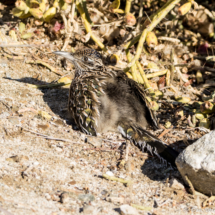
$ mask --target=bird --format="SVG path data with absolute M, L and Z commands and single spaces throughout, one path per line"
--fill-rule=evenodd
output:
M 150 126 L 154 129 L 159 129 L 157 119 L 154 113 L 150 108 L 150 103 L 147 101 L 145 92 L 142 86 L 132 79 L 128 78 L 124 71 L 112 69 L 103 63 L 104 58 L 97 50 L 87 48 L 89 49 L 80 49 L 73 53 L 62 51 L 55 51 L 54 54 L 63 57 L 74 65 L 75 69 L 75 75 L 70 86 L 68 104 L 69 112 L 77 125 L 81 131 L 89 135 L 98 136 L 96 135 L 110 131 L 116 131 L 121 133 L 123 137 L 129 140 L 137 146 L 143 151 L 147 151 L 156 156 L 166 164 L 170 164 L 171 166 L 175 166 L 175 160 L 179 153 L 145 129 Z

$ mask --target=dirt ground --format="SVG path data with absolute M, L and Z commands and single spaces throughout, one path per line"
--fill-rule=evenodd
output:
M 203 208 L 202 204 L 206 198 L 201 196 L 193 196 L 182 186 L 177 187 L 171 186 L 171 180 L 176 179 L 183 185 L 179 172 L 164 164 L 151 155 L 142 152 L 135 146 L 130 146 L 128 159 L 125 163 L 125 148 L 126 142 L 119 134 L 109 133 L 99 137 L 90 137 L 78 131 L 72 123 L 67 110 L 67 104 L 69 89 L 64 87 L 37 89 L 28 84 L 49 84 L 60 78 L 44 66 L 26 63 L 26 57 L 35 54 L 42 59 L 46 60 L 54 67 L 58 68 L 65 75 L 73 76 L 71 64 L 64 69 L 61 61 L 50 52 L 58 50 L 58 43 L 52 42 L 46 48 L 46 52 L 29 48 L 2 48 L 0 52 L 0 163 L 0 215 L 29 215 L 42 214 L 53 215 L 74 214 L 115 215 L 120 214 L 120 206 L 124 204 L 143 206 L 142 210 L 138 210 L 139 214 L 149 215 L 175 214 L 215 214 L 215 206 L 210 206 Z M 170 131 L 161 139 L 169 144 L 179 151 L 183 150 L 186 146 L 181 140 L 186 139 L 196 139 L 205 134 L 195 129 L 184 131 L 183 126 Z M 107 180 L 102 176 L 106 174 L 132 182 L 125 186 L 122 182 Z M 159 113 L 158 118 L 163 126 L 162 119 L 168 118 L 168 113 L 163 114 Z M 12 54 L 24 57 L 20 60 L 8 56 Z M 153 133 L 158 136 L 162 133 L 163 128 Z M 45 47 L 47 42 L 37 40 Z M 5 29 L 1 32 L 4 34 L 9 29 Z

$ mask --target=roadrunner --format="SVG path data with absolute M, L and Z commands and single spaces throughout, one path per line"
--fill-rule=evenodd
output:
M 156 117 L 150 108 L 150 104 L 147 102 L 145 94 L 142 88 L 138 83 L 131 79 L 129 79 L 123 71 L 116 71 L 104 66 L 101 54 L 92 49 L 86 49 L 84 50 L 79 50 L 73 53 L 58 51 L 54 53 L 65 58 L 75 66 L 75 77 L 71 83 L 68 103 L 69 111 L 79 127 L 84 133 L 96 136 L 99 133 L 103 133 L 109 131 L 119 131 L 123 137 L 130 140 L 142 150 L 146 150 L 153 154 L 157 155 L 162 160 L 175 165 L 175 160 L 178 154 L 177 152 L 149 132 L 145 130 L 148 125 L 151 125 L 154 129 L 158 128 Z

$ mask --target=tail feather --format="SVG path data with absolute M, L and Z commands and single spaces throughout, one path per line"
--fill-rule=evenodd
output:
M 136 145 L 143 151 L 147 151 L 151 153 L 149 154 L 156 155 L 162 162 L 166 163 L 170 163 L 173 166 L 175 166 L 175 160 L 177 157 L 179 153 L 169 146 L 160 140 L 149 132 L 140 127 L 134 125 L 134 126 L 122 124 L 119 124 L 118 127 L 119 132 L 123 135 L 123 137 L 130 140 Z

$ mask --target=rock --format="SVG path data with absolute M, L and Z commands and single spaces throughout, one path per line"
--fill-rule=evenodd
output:
M 82 201 L 87 203 L 91 202 L 95 200 L 95 198 L 92 194 L 88 193 L 90 194 L 80 194 L 78 197 L 78 199 Z
M 83 213 L 86 214 L 90 214 L 90 215 L 94 214 L 95 207 L 94 209 L 94 207 L 90 205 L 87 205 L 83 207 Z
M 107 195 L 108 193 L 108 191 L 106 190 L 102 190 L 101 195 Z
M 62 193 L 60 197 L 60 202 L 64 204 L 68 203 L 69 201 L 69 195 L 66 191 L 65 193 Z
M 124 204 L 126 205 L 121 205 L 120 208 L 121 215 L 138 215 L 139 213 L 136 208 L 133 207 L 129 205 Z
M 211 132 L 205 135 L 198 140 L 194 143 L 186 148 L 183 152 L 180 153 L 176 160 L 176 164 L 186 184 L 187 184 L 187 182 L 185 178 L 186 174 L 187 176 L 193 185 L 196 190 L 207 195 L 215 195 L 215 131 L 211 131 Z
M 77 184 L 75 183 L 77 182 L 73 180 L 73 181 L 68 182 L 68 184 L 73 185 Z
M 114 176 L 113 172 L 112 171 L 108 171 L 105 173 L 109 176 Z
M 15 156 L 12 156 L 8 158 L 6 158 L 6 161 L 13 162 L 19 162 L 19 158 L 16 154 Z
M 45 197 L 48 201 L 51 200 L 51 197 L 49 193 L 45 193 L 44 197 L 45 195 Z
M 8 158 L 6 158 L 7 161 L 12 162 L 18 162 L 22 163 L 29 160 L 28 156 L 20 155 L 22 156 L 14 155 L 16 156 L 12 156 Z
M 171 188 L 180 190 L 181 188 L 181 190 L 185 188 L 184 187 L 183 184 L 182 184 L 175 179 L 171 179 L 169 183 L 170 183 L 170 186 Z

